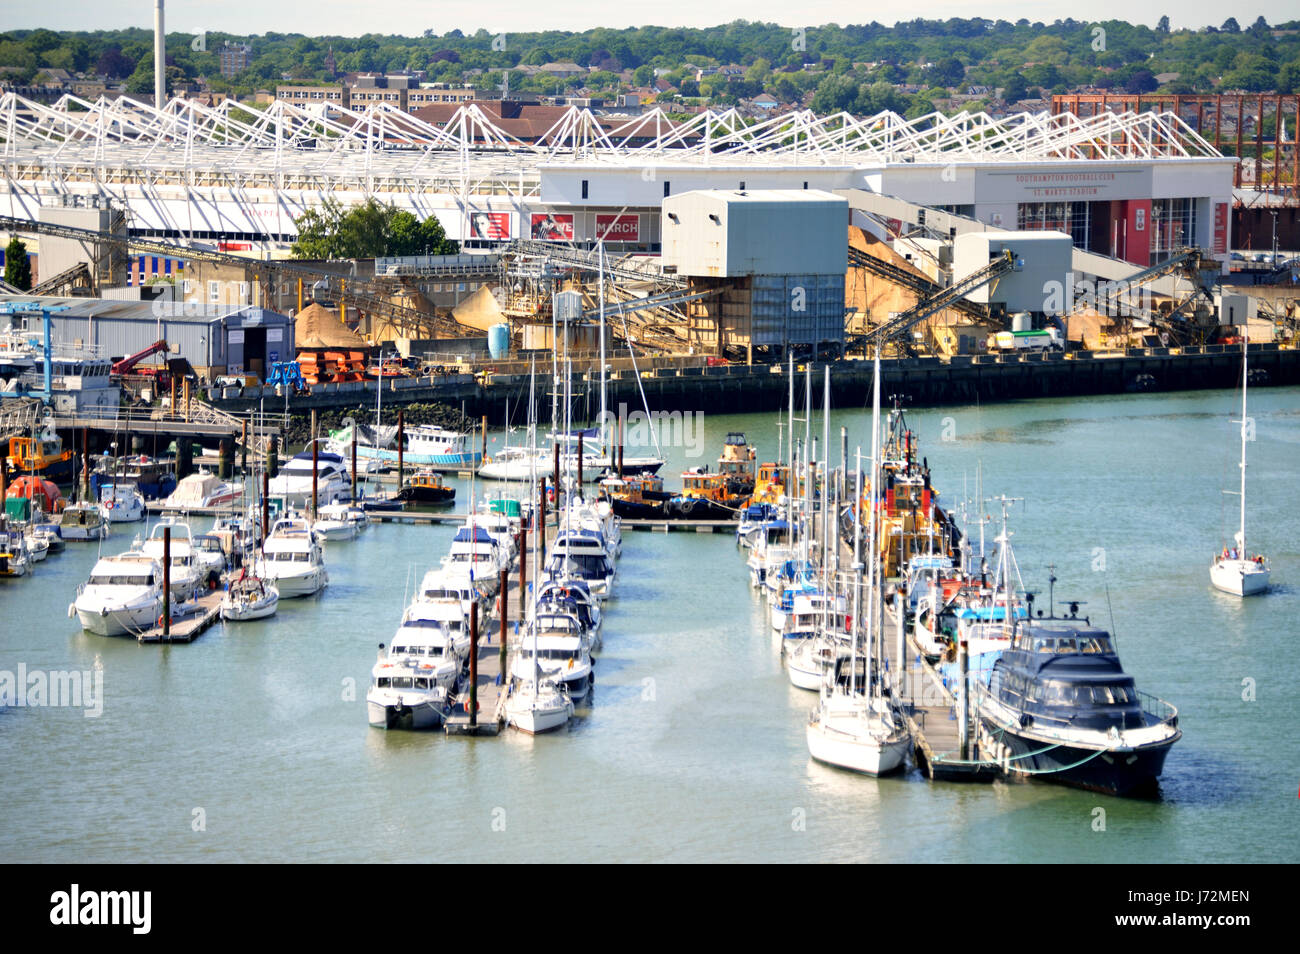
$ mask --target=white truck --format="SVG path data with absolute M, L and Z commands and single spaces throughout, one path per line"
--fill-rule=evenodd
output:
M 1064 344 L 1059 330 L 1053 327 L 1041 330 L 1013 331 L 1001 331 L 989 336 L 986 346 L 989 352 L 1043 351 L 1064 350 Z

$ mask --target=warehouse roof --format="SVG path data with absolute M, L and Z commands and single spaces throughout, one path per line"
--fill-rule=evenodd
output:
M 70 317 L 140 321 L 155 321 L 161 318 L 171 322 L 191 322 L 203 324 L 240 314 L 267 318 L 284 317 L 278 313 L 248 305 L 229 305 L 160 301 L 142 301 L 63 296 L 43 296 L 5 294 L 0 296 L 0 314 L 38 314 L 42 310 L 48 309 L 54 317 Z

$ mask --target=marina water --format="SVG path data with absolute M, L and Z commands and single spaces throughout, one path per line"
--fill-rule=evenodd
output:
M 192 645 L 150 646 L 84 634 L 64 611 L 95 559 L 95 545 L 71 543 L 25 578 L 0 585 L 0 670 L 103 670 L 103 714 L 91 719 L 76 707 L 0 709 L 0 757 L 7 789 L 0 810 L 0 858 L 6 861 L 567 861 L 600 860 L 1295 862 L 1300 856 L 1295 814 L 1300 783 L 1300 541 L 1300 389 L 1254 388 L 1248 495 L 1252 544 L 1272 558 L 1274 587 L 1267 596 L 1241 600 L 1211 590 L 1207 565 L 1235 528 L 1236 434 L 1231 391 L 1122 396 L 909 410 L 945 507 L 975 495 L 980 470 L 984 494 L 1023 497 L 1010 516 L 1026 585 L 1047 605 L 1047 563 L 1056 565 L 1056 598 L 1087 601 L 1080 611 L 1116 634 L 1122 662 L 1142 688 L 1177 705 L 1185 735 L 1167 759 L 1159 801 L 1123 800 L 1041 783 L 932 784 L 915 772 L 876 781 L 811 762 L 803 728 L 816 696 L 791 687 L 731 534 L 625 532 L 618 595 L 609 605 L 593 704 L 556 736 L 467 739 L 368 728 L 363 700 L 376 648 L 392 636 L 415 582 L 445 553 L 454 528 L 377 524 L 354 541 L 326 545 L 330 584 L 319 598 L 285 601 L 269 621 L 215 626 Z M 727 431 L 743 430 L 765 461 L 777 453 L 775 415 L 704 417 L 698 458 L 666 445 L 668 487 L 683 467 L 714 463 Z M 861 408 L 832 411 L 831 463 L 839 463 L 839 427 L 850 428 L 850 448 L 869 443 L 869 415 Z M 103 552 L 126 550 L 138 524 L 116 530 Z M 464 509 L 469 482 L 456 479 L 458 512 Z

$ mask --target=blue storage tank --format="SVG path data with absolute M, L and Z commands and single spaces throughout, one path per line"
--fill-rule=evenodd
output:
M 510 331 L 508 323 L 503 322 L 491 326 L 488 333 L 488 348 L 490 356 L 494 359 L 498 360 L 508 355 L 510 347 Z

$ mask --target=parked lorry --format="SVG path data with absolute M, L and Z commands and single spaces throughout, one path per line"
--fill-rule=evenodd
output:
M 1048 351 L 1064 351 L 1064 343 L 1059 330 L 1055 327 L 1039 330 L 1015 331 L 1001 331 L 989 336 L 987 346 L 989 352 Z

